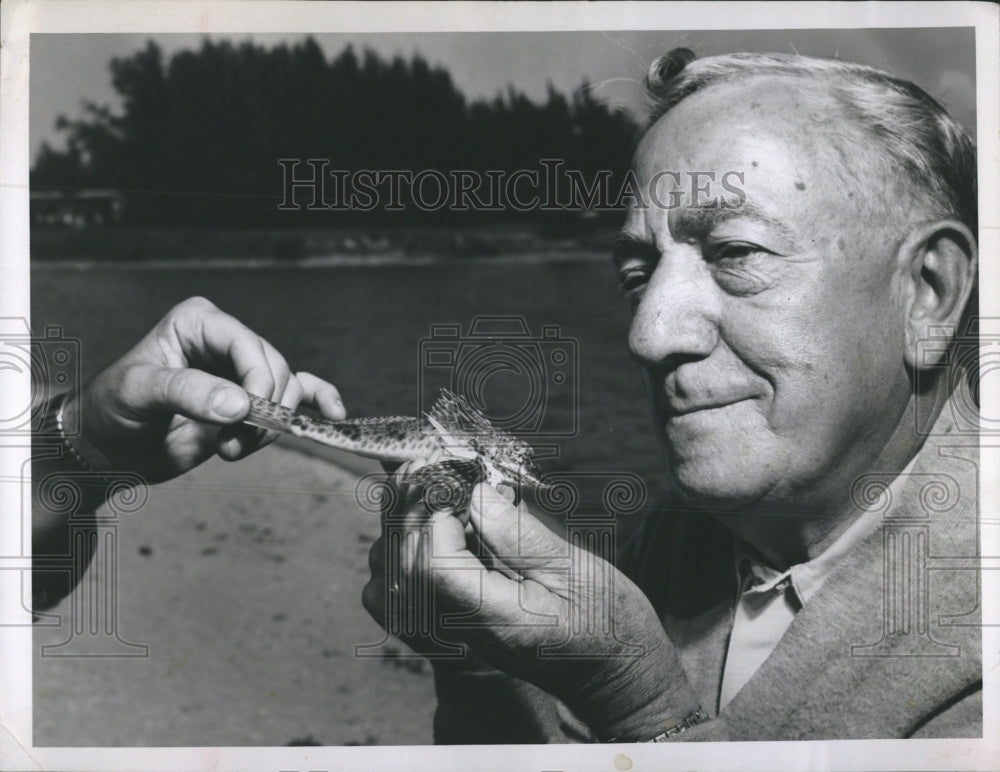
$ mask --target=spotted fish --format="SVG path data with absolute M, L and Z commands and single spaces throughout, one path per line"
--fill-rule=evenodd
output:
M 465 505 L 475 484 L 485 481 L 494 486 L 507 483 L 517 491 L 524 487 L 544 488 L 531 446 L 496 427 L 464 398 L 442 389 L 440 396 L 423 420 L 412 417 L 375 417 L 335 421 L 314 418 L 254 395 L 250 395 L 250 412 L 243 422 L 259 427 L 313 440 L 318 443 L 382 461 L 400 463 L 427 456 L 437 450 L 443 450 L 446 457 L 437 463 L 425 466 L 409 477 L 408 483 L 425 488 L 425 501 L 437 507 Z

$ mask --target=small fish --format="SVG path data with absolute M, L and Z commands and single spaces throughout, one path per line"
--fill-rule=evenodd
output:
M 428 456 L 436 450 L 443 450 L 448 457 L 437 463 L 426 466 L 410 476 L 408 483 L 426 488 L 430 503 L 465 505 L 475 484 L 485 481 L 495 487 L 500 484 L 510 485 L 517 491 L 521 486 L 544 488 L 532 448 L 526 443 L 496 427 L 464 398 L 442 388 L 439 398 L 422 420 L 414 417 L 384 417 L 349 419 L 340 421 L 313 418 L 255 395 L 250 395 L 250 411 L 243 423 L 312 440 L 321 444 L 382 461 L 401 463 Z

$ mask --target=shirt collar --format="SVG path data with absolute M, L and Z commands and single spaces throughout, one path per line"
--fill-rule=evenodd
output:
M 879 510 L 862 512 L 827 549 L 810 561 L 792 566 L 782 573 L 767 564 L 760 553 L 746 541 L 737 536 L 734 547 L 734 561 L 738 595 L 749 593 L 762 595 L 790 587 L 800 606 L 805 604 L 833 571 L 841 559 L 881 525 L 883 513 Z M 915 465 L 916 455 L 889 485 L 890 500 L 897 501 L 907 477 Z

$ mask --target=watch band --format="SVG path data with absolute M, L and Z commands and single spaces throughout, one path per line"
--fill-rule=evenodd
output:
M 696 711 L 683 719 L 679 721 L 673 719 L 667 720 L 665 731 L 646 741 L 655 743 L 668 741 L 674 737 L 683 733 L 688 729 L 696 725 L 709 720 L 708 716 L 700 706 Z
M 643 740 L 623 740 L 617 737 L 602 741 L 607 743 L 630 742 L 665 742 L 682 733 L 694 726 L 709 720 L 707 713 L 700 706 L 695 712 L 680 720 L 671 718 L 665 721 L 663 725 L 665 730 L 651 739 Z

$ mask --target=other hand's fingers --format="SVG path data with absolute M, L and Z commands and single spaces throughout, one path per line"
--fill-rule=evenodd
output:
M 124 373 L 116 392 L 123 418 L 142 422 L 158 414 L 178 414 L 197 420 L 225 424 L 235 423 L 245 417 L 249 409 L 249 401 L 245 392 L 237 385 L 224 379 L 196 369 L 162 367 L 148 364 L 129 367 Z
M 301 389 L 299 384 L 295 383 L 291 391 L 296 395 L 295 402 L 286 401 L 288 394 L 290 383 L 294 380 L 290 369 L 285 359 L 274 347 L 269 341 L 262 337 L 260 339 L 264 354 L 269 366 L 274 385 L 269 398 L 286 406 L 293 407 L 298 404 L 298 399 L 301 395 Z
M 167 357 L 182 363 L 232 374 L 234 380 L 241 384 L 247 392 L 269 398 L 275 393 L 275 375 L 262 338 L 234 317 L 221 311 L 209 301 L 202 298 L 192 298 L 180 304 L 170 311 L 155 332 L 165 348 Z
M 238 425 L 222 429 L 217 439 L 217 448 L 220 456 L 227 460 L 238 460 L 264 447 L 277 439 L 280 433 L 246 425 Z M 285 359 L 269 342 L 262 338 L 260 340 L 270 371 L 274 390 L 269 394 L 258 395 L 277 402 L 286 407 L 296 408 L 301 398 L 302 389 L 297 379 L 292 376 Z
M 303 402 L 318 409 L 325 418 L 332 420 L 342 420 L 346 418 L 346 410 L 339 392 L 334 385 L 327 382 L 308 372 L 300 372 L 295 376 L 302 389 L 301 398 Z

